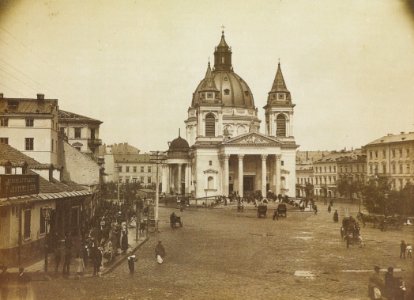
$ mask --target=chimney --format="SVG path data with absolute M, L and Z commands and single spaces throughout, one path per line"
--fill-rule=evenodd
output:
M 0 99 L 3 99 L 3 93 L 0 93 Z
M 44 100 L 44 94 L 38 93 L 37 95 L 37 99 L 40 100 Z
M 405 134 L 405 132 L 403 131 L 401 132 L 399 133 L 401 134 Z

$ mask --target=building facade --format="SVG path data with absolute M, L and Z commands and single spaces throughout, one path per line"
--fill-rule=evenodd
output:
M 8 145 L 0 144 L 0 263 L 9 266 L 20 266 L 32 262 L 34 258 L 40 259 L 44 254 L 44 247 L 46 235 L 64 237 L 65 233 L 70 233 L 75 237 L 79 237 L 83 223 L 90 215 L 90 207 L 94 194 L 83 187 L 70 181 L 57 181 L 53 175 L 54 168 L 48 164 L 43 164 L 25 155 L 16 149 Z M 50 244 L 50 248 L 52 251 L 54 245 Z
M 94 158 L 97 158 L 98 154 L 98 148 L 102 145 L 102 141 L 99 138 L 99 129 L 102 122 L 98 120 L 94 119 L 67 111 L 59 110 L 59 127 L 60 133 L 67 137 L 68 143 L 81 152 L 89 155 Z
M 44 94 L 37 94 L 37 98 L 5 98 L 0 92 L 0 143 L 9 144 L 23 153 L 42 163 L 58 166 L 58 100 L 54 99 L 45 99 Z
M 151 155 L 147 153 L 140 153 L 140 150 L 126 143 L 120 143 L 101 147 L 101 156 L 104 157 L 105 179 L 106 182 L 114 182 L 127 183 L 138 182 L 147 187 L 153 186 L 156 182 L 156 176 L 157 172 L 156 165 L 151 159 Z M 159 178 L 161 178 L 161 171 L 159 171 Z
M 393 189 L 400 190 L 408 183 L 414 183 L 414 132 L 405 133 L 403 132 L 399 134 L 389 134 L 373 141 L 365 146 L 367 165 L 367 175 L 368 179 L 374 179 L 380 176 L 388 179 Z
M 248 84 L 233 70 L 231 49 L 227 44 L 223 33 L 214 53 L 214 68 L 208 64 L 206 73 L 194 92 L 186 121 L 186 140 L 180 137 L 172 141 L 169 146 L 166 163 L 163 168 L 162 187 L 164 193 L 192 193 L 195 198 L 225 195 L 235 192 L 242 196 L 246 193 L 260 191 L 264 197 L 270 189 L 273 193 L 294 196 L 296 179 L 295 170 L 295 159 L 297 146 L 293 134 L 293 111 L 294 105 L 279 64 L 265 107 L 265 134 L 259 133 L 261 121 L 258 117 L 258 111 Z

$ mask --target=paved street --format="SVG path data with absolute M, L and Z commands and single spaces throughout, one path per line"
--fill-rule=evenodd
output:
M 156 265 L 154 250 L 157 238 L 153 235 L 148 242 L 137 251 L 138 260 L 134 276 L 129 276 L 126 262 L 122 264 L 111 273 L 101 278 L 87 278 L 79 280 L 67 279 L 56 279 L 52 281 L 39 281 L 31 283 L 37 299 L 212 299 L 367 299 L 367 281 L 370 274 L 367 270 L 371 270 L 376 264 L 384 268 L 391 266 L 403 269 L 395 276 L 402 276 L 408 283 L 413 281 L 413 261 L 399 259 L 399 244 L 402 238 L 409 242 L 414 242 L 413 228 L 404 227 L 401 231 L 392 230 L 385 232 L 369 227 L 361 229 L 366 245 L 362 248 L 351 246 L 348 250 L 339 235 L 339 224 L 334 224 L 326 206 L 319 204 L 319 214 L 289 211 L 287 219 L 272 220 L 273 209 L 269 211 L 266 219 L 257 219 L 255 210 L 247 210 L 242 213 L 237 213 L 235 207 L 229 207 L 213 209 L 189 209 L 181 213 L 175 210 L 184 220 L 184 228 L 172 230 L 167 222 L 171 209 L 161 207 L 160 214 L 161 220 L 159 237 L 166 249 L 167 255 L 164 265 Z M 338 209 L 341 220 L 346 205 L 336 204 L 333 209 Z M 350 209 L 352 215 L 356 215 L 355 206 Z

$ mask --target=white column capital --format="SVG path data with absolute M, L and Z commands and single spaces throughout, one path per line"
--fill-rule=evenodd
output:
M 281 154 L 276 154 L 275 156 L 276 160 L 280 160 L 281 158 Z
M 243 159 L 245 155 L 243 154 L 238 154 L 238 158 L 239 160 L 243 160 Z
M 268 155 L 266 154 L 262 154 L 261 157 L 262 161 L 265 161 L 266 160 Z

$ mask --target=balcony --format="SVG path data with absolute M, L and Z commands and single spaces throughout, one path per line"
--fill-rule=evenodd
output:
M 102 140 L 100 139 L 88 139 L 88 147 L 92 149 L 94 149 L 102 145 Z

